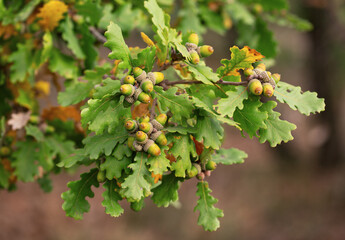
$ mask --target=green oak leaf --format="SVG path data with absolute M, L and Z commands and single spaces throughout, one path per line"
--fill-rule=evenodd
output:
M 120 92 L 120 89 L 121 85 L 120 81 L 111 79 L 112 78 L 107 78 L 102 81 L 102 86 L 99 86 L 95 88 L 95 92 L 93 94 L 93 98 L 97 99 L 101 99 L 101 98 L 115 95 L 115 94 Z
M 114 134 L 105 133 L 101 135 L 95 135 L 86 137 L 83 141 L 85 145 L 84 150 L 85 148 L 85 154 L 90 156 L 91 159 L 98 159 L 99 156 L 104 153 L 108 157 L 113 151 L 117 144 L 122 143 L 128 138 L 128 134 L 126 130 L 124 128 L 120 128 L 118 133 Z
M 252 136 L 257 136 L 257 131 L 261 128 L 265 129 L 267 127 L 264 122 L 268 117 L 268 116 L 267 112 L 263 112 L 258 109 L 263 105 L 258 97 L 253 97 L 243 101 L 244 106 L 243 109 L 236 109 L 233 115 L 233 119 L 238 123 L 239 123 L 243 131 L 247 132 L 250 138 L 254 137 Z
M 243 109 L 244 105 L 243 106 L 243 101 L 248 98 L 248 95 L 247 88 L 243 86 L 238 86 L 233 90 L 228 91 L 225 93 L 229 96 L 227 98 L 223 98 L 219 100 L 217 105 L 216 106 L 218 112 L 223 116 L 233 117 L 233 115 L 236 109 Z
M 185 135 L 189 133 L 196 133 L 198 129 L 189 127 L 184 127 L 180 125 L 177 126 L 170 126 L 164 129 L 165 131 L 173 133 L 179 133 L 183 135 Z
M 97 175 L 99 169 L 95 168 L 90 170 L 88 173 L 84 173 L 80 175 L 81 179 L 76 181 L 71 181 L 66 185 L 71 189 L 61 194 L 61 196 L 64 201 L 62 207 L 66 213 L 66 216 L 72 217 L 79 220 L 83 218 L 83 214 L 89 211 L 90 205 L 86 199 L 86 197 L 93 198 L 94 194 L 91 189 L 92 186 L 99 187 L 99 183 L 97 180 Z
M 68 79 L 72 79 L 77 77 L 78 75 L 78 68 L 75 61 L 72 57 L 65 55 L 58 49 L 56 48 L 52 48 L 51 53 L 49 60 L 49 69 L 53 72 L 55 72 L 64 77 Z
M 263 19 L 259 18 L 257 18 L 256 25 L 256 31 L 258 35 L 257 45 L 255 49 L 260 52 L 267 58 L 272 58 L 276 56 L 277 54 L 278 49 L 277 42 L 274 38 L 274 35 L 272 31 L 268 29 L 267 24 Z
M 17 142 L 16 145 L 17 149 L 13 154 L 14 160 L 12 164 L 15 169 L 14 173 L 18 178 L 18 180 L 20 180 L 24 182 L 29 182 L 34 181 L 34 175 L 35 177 L 38 173 L 38 166 L 36 163 L 39 153 L 37 150 L 39 146 L 36 142 L 31 142 L 27 141 L 29 142 Z
M 249 157 L 248 156 L 246 153 L 238 149 L 234 148 L 229 148 L 231 149 L 223 149 L 217 150 L 215 154 L 212 157 L 212 161 L 213 161 L 218 164 L 230 165 L 235 164 L 243 163 L 245 158 Z
M 191 72 L 195 79 L 200 81 L 208 85 L 213 85 L 213 83 L 218 81 L 219 79 L 217 74 L 213 72 L 213 71 L 211 68 L 204 65 L 199 64 L 197 65 L 192 64 L 188 64 L 188 70 Z
M 100 20 L 102 17 L 102 8 L 99 3 L 100 2 L 94 1 L 79 1 L 83 3 L 81 5 L 79 2 L 75 5 L 78 15 L 80 15 L 82 16 L 89 21 L 91 25 L 97 25 Z
M 320 112 L 325 110 L 325 103 L 323 98 L 318 98 L 317 93 L 313 92 L 302 92 L 300 87 L 294 86 L 290 84 L 283 82 L 279 82 L 275 90 L 274 94 L 277 100 L 283 103 L 287 103 L 291 109 L 296 110 L 303 114 L 308 116 L 312 113 Z
M 293 136 L 291 135 L 291 131 L 296 129 L 295 125 L 287 121 L 279 119 L 280 113 L 273 111 L 273 108 L 275 108 L 277 104 L 277 103 L 273 101 L 269 101 L 265 103 L 260 107 L 260 111 L 264 112 L 264 111 L 268 113 L 268 119 L 265 120 L 265 125 L 266 123 L 267 128 L 263 129 L 261 128 L 259 131 L 259 137 L 260 143 L 263 143 L 267 141 L 270 143 L 271 147 L 274 147 L 282 142 L 287 142 L 293 139 Z
M 144 203 L 145 197 L 142 197 L 139 201 L 131 202 L 130 203 L 130 208 L 134 211 L 138 212 L 142 210 L 142 209 L 145 205 L 145 201 Z
M 119 158 L 111 156 L 107 156 L 105 160 L 100 166 L 100 167 L 103 172 L 105 169 L 106 173 L 106 178 L 110 180 L 114 178 L 114 177 L 118 179 L 119 178 L 122 176 L 122 171 L 126 171 L 129 164 L 131 164 L 132 160 L 133 159 L 126 156 Z
M 153 201 L 158 207 L 163 207 L 161 206 L 167 207 L 171 204 L 169 203 L 175 202 L 178 200 L 178 196 L 179 182 L 181 179 L 174 177 L 176 176 L 172 173 L 168 175 L 164 175 L 162 179 L 162 183 L 157 187 L 152 190 L 153 194 L 151 198 Z
M 124 211 L 124 210 L 118 202 L 122 200 L 122 198 L 120 194 L 119 193 L 119 188 L 116 182 L 114 179 L 110 181 L 106 181 L 103 185 L 103 187 L 105 190 L 102 195 L 104 199 L 102 202 L 102 206 L 105 207 L 105 212 L 113 217 L 117 217 L 121 215 Z
M 13 63 L 10 67 L 10 79 L 12 83 L 22 82 L 25 81 L 29 74 L 33 74 L 32 73 L 31 69 L 33 61 L 32 52 L 32 44 L 30 41 L 26 41 L 28 42 L 24 44 L 19 43 L 17 44 L 17 48 L 18 50 L 11 53 L 8 60 Z
M 111 51 L 108 56 L 111 59 L 115 59 L 120 60 L 131 65 L 131 59 L 130 52 L 127 45 L 124 40 L 123 37 L 121 29 L 118 25 L 113 22 L 110 22 L 110 23 L 105 34 L 104 34 L 107 39 L 107 41 L 104 45 L 104 46 L 109 48 Z
M 188 99 L 188 95 L 184 94 L 176 95 L 176 93 L 178 89 L 177 87 L 172 87 L 170 88 L 166 91 L 164 91 L 162 87 L 159 87 L 155 86 L 155 94 L 158 99 L 158 102 L 160 106 L 163 111 L 167 110 L 171 111 L 173 115 L 173 119 L 177 121 L 181 121 L 183 117 L 186 118 L 190 118 L 190 116 L 193 110 L 193 106 L 192 102 Z
M 86 154 L 84 149 L 75 149 L 73 153 L 69 154 L 69 156 L 63 158 L 57 165 L 59 167 L 63 167 L 68 168 L 72 167 L 77 164 L 81 162 L 82 162 L 88 158 Z
M 138 152 L 135 157 L 134 160 L 135 162 L 129 165 L 128 167 L 133 170 L 133 173 L 128 176 L 121 185 L 122 190 L 122 194 L 131 202 L 135 201 L 139 201 L 143 196 L 144 198 L 144 193 L 150 193 L 151 185 L 151 183 L 147 180 L 151 178 L 150 172 L 148 170 L 146 166 L 147 160 L 147 154 L 142 152 Z
M 40 142 L 44 140 L 44 136 L 41 130 L 36 126 L 30 124 L 25 126 L 26 134 L 27 135 L 34 137 L 36 140 Z
M 133 59 L 133 65 L 136 66 L 140 67 L 145 66 L 144 69 L 146 72 L 150 72 L 152 69 L 155 61 L 156 53 L 156 48 L 155 46 L 151 46 L 144 49 L 137 55 L 137 59 Z
M 43 177 L 37 179 L 37 181 L 41 189 L 46 193 L 47 193 L 51 192 L 53 188 L 52 181 L 49 177 L 49 174 L 44 174 Z
M 45 138 L 44 143 L 49 147 L 52 152 L 53 155 L 59 155 L 61 159 L 67 158 L 71 155 L 70 154 L 74 153 L 75 149 L 74 147 L 75 143 L 72 141 L 64 139 L 62 136 L 57 135 L 53 135 Z
M 172 139 L 173 145 L 169 150 L 169 154 L 171 154 L 176 158 L 176 162 L 171 163 L 171 170 L 175 170 L 175 176 L 178 177 L 183 177 L 183 179 L 186 175 L 186 171 L 190 169 L 192 165 L 191 160 L 192 162 L 190 154 L 195 155 L 196 155 L 194 143 L 191 139 L 189 135 L 173 135 Z
M 66 17 L 64 21 L 59 25 L 59 27 L 62 33 L 62 38 L 67 42 L 67 46 L 73 53 L 78 59 L 85 59 L 85 55 L 82 50 L 77 37 L 75 34 L 73 23 L 70 18 L 71 17 Z
M 210 195 L 211 191 L 207 182 L 206 181 L 202 181 L 197 184 L 197 191 L 196 195 L 199 196 L 196 207 L 195 206 L 194 211 L 198 210 L 199 212 L 198 225 L 201 225 L 205 230 L 210 231 L 215 231 L 220 225 L 218 218 L 223 217 L 224 215 L 222 210 L 215 207 L 213 206 L 219 201 Z
M 101 134 L 107 129 L 109 133 L 113 133 L 120 128 L 123 129 L 123 124 L 126 118 L 130 117 L 131 113 L 129 108 L 125 108 L 123 105 L 123 98 L 109 96 L 101 99 L 90 99 L 88 102 L 88 107 L 83 109 L 81 113 L 82 119 L 81 121 L 84 126 L 88 125 L 88 129 L 95 132 L 97 134 Z
M 196 140 L 200 142 L 203 142 L 203 145 L 207 148 L 219 149 L 222 143 L 222 140 L 224 136 L 224 130 L 222 127 L 220 122 L 215 118 L 210 115 L 207 116 L 199 116 L 197 120 L 197 123 L 195 127 L 195 128 L 199 130 L 194 135 Z
M 2 163 L 0 163 L 0 187 L 4 187 L 5 189 L 9 187 L 9 178 L 11 174 L 10 172 L 5 169 Z
M 147 163 L 150 165 L 149 171 L 154 173 L 155 174 L 162 174 L 167 171 L 170 166 L 170 161 L 166 158 L 166 154 L 165 153 L 164 148 L 161 148 L 161 154 L 158 156 L 150 156 Z

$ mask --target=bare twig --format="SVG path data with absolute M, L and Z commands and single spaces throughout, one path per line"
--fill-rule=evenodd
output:
M 157 98 L 153 99 L 152 105 L 150 111 L 150 120 L 154 119 L 155 115 L 155 108 L 157 104 Z
M 99 42 L 105 43 L 107 40 L 96 28 L 91 26 L 92 27 L 89 27 L 90 32 L 92 33 Z

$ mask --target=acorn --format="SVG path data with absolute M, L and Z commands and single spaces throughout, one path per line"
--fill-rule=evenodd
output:
M 153 73 L 155 77 L 155 84 L 158 84 L 164 80 L 164 74 L 161 72 L 153 72 Z
M 102 183 L 105 182 L 106 178 L 105 171 L 103 171 L 99 170 L 97 176 L 97 178 L 98 182 Z
M 2 146 L 0 149 L 0 156 L 4 157 L 10 155 L 11 151 L 11 149 L 10 148 L 6 146 Z
M 158 131 L 163 129 L 165 127 L 163 125 L 159 123 L 156 119 L 153 119 L 151 122 L 154 128 L 158 130 Z
M 145 78 L 146 80 L 146 72 L 140 68 L 139 67 L 135 67 L 133 71 L 133 73 L 135 77 L 136 80 L 140 82 L 144 80 Z
M 151 99 L 150 96 L 146 93 L 142 91 L 143 90 L 139 88 L 137 89 L 136 90 L 134 95 L 134 99 L 136 99 L 143 103 L 149 103 Z
M 264 63 L 261 63 L 256 66 L 257 69 L 262 69 L 260 70 L 266 71 L 266 67 Z
M 148 116 L 143 116 L 139 118 L 139 123 L 148 122 L 150 121 L 150 117 Z
M 213 161 L 211 160 L 207 162 L 205 166 L 206 170 L 211 170 L 211 171 L 216 169 L 217 164 Z
M 150 80 L 146 79 L 142 81 L 140 87 L 144 92 L 149 93 L 153 91 L 153 84 Z
M 254 79 L 250 81 L 248 85 L 248 89 L 252 94 L 257 95 L 261 95 L 263 90 L 262 84 L 261 84 L 260 80 L 256 79 Z
M 152 134 L 151 134 L 150 138 L 161 146 L 163 146 L 167 145 L 167 139 L 164 133 L 160 131 L 158 131 L 156 132 Z
M 200 58 L 198 53 L 196 51 L 192 51 L 191 54 L 191 61 L 190 59 L 191 63 L 196 64 L 198 64 L 200 62 Z
M 190 170 L 187 170 L 187 176 L 190 178 L 194 177 L 199 173 L 197 168 L 194 166 L 192 166 Z
M 163 126 L 164 126 L 167 120 L 167 115 L 165 114 L 160 114 L 155 118 L 157 121 L 158 122 Z
M 207 170 L 203 173 L 205 173 L 205 177 L 210 177 L 211 175 L 211 170 Z
M 135 80 L 133 76 L 129 75 L 128 75 L 123 79 L 123 83 L 125 84 L 129 84 L 134 85 L 135 84 Z
M 196 45 L 200 44 L 199 43 L 199 36 L 195 33 L 191 33 L 189 36 L 187 41 L 190 43 L 192 43 Z
M 138 129 L 138 125 L 137 121 L 130 119 L 125 122 L 125 127 L 128 131 L 133 132 L 137 130 Z
M 155 144 L 153 140 L 149 139 L 145 145 L 144 146 L 144 151 L 149 153 L 150 154 L 154 156 L 159 156 L 161 154 L 161 150 L 157 144 Z
M 129 84 L 123 84 L 122 86 L 121 84 L 120 91 L 121 93 L 126 96 L 131 96 L 133 95 L 135 91 L 135 87 L 133 85 Z
M 206 177 L 205 176 L 204 172 L 199 172 L 201 173 L 197 174 L 197 176 L 196 176 L 198 180 L 202 180 Z
M 139 152 L 142 151 L 143 147 L 143 146 L 136 141 L 133 142 L 133 148 L 136 149 L 134 150 Z
M 265 83 L 261 86 L 263 86 L 263 92 L 264 96 L 268 97 L 272 97 L 274 92 L 273 86 L 269 83 Z
M 134 141 L 135 141 L 135 137 L 131 136 L 129 136 L 128 139 L 127 144 L 130 149 L 134 151 L 136 151 L 136 150 L 133 145 Z
M 148 134 L 151 134 L 153 129 L 153 125 L 149 122 L 143 122 L 139 124 L 139 129 L 144 132 Z
M 281 75 L 277 73 L 273 74 L 272 73 L 272 77 L 276 84 L 277 83 L 280 81 L 281 77 Z
M 145 144 L 148 140 L 148 136 L 145 132 L 141 131 L 137 131 L 135 135 L 136 137 L 136 141 L 140 144 Z
M 212 46 L 206 45 L 204 45 L 200 47 L 199 46 L 198 51 L 201 57 L 207 57 L 213 54 L 214 50 Z
M 247 76 L 253 75 L 254 72 L 253 69 L 249 68 L 245 68 L 247 69 L 244 69 L 244 75 Z

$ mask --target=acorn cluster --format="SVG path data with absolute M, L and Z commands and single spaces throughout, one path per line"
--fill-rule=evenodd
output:
M 249 68 L 245 69 L 244 73 L 248 78 L 248 91 L 253 94 L 256 95 L 262 95 L 262 94 L 267 97 L 269 97 L 273 96 L 274 90 L 276 86 L 276 85 L 280 80 L 280 74 L 275 73 L 275 74 L 270 73 L 272 72 L 266 71 L 266 66 L 262 63 L 261 62 L 255 69 L 251 69 Z
M 135 67 L 133 71 L 133 75 L 128 75 L 121 80 L 121 84 L 120 91 L 122 94 L 126 96 L 125 99 L 129 104 L 133 104 L 137 100 L 143 103 L 148 103 L 152 100 L 150 95 L 153 90 L 154 85 L 159 83 L 164 80 L 164 74 L 160 72 L 151 72 L 147 73 L 139 67 Z
M 212 171 L 216 169 L 217 164 L 214 161 L 210 160 L 209 159 L 203 167 L 201 164 L 197 163 L 193 163 L 193 164 L 190 170 L 187 171 L 187 175 L 190 179 L 191 178 L 196 176 L 199 180 L 203 180 L 205 177 L 205 176 L 209 177 L 210 176 Z
M 188 41 L 185 45 L 187 49 L 191 56 L 191 63 L 196 64 L 198 64 L 200 60 L 200 57 L 207 57 L 213 54 L 214 50 L 212 46 L 206 45 L 200 46 L 198 47 L 199 42 L 199 38 L 197 34 L 195 33 L 189 34 Z
M 125 127 L 130 134 L 128 138 L 128 146 L 131 150 L 136 151 L 144 151 L 154 156 L 158 156 L 161 154 L 161 150 L 159 146 L 163 146 L 167 145 L 167 139 L 165 135 L 161 130 L 163 129 L 165 124 L 167 120 L 167 114 L 159 114 L 156 118 L 151 120 L 148 116 L 142 117 L 136 120 L 132 119 L 128 119 L 125 123 Z

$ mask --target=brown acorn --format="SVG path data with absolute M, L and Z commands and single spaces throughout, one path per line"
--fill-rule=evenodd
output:
M 145 144 L 148 140 L 148 136 L 145 132 L 141 131 L 137 131 L 135 135 L 136 137 L 136 141 L 140 144 Z
M 214 50 L 212 46 L 206 45 L 204 45 L 200 47 L 199 46 L 198 51 L 201 57 L 207 57 L 213 54 Z
M 149 139 L 145 145 L 144 146 L 144 151 L 149 153 L 150 154 L 154 156 L 159 156 L 161 154 L 161 150 L 157 144 L 155 144 L 153 140 Z
M 252 94 L 257 95 L 261 95 L 263 90 L 262 84 L 261 84 L 260 80 L 256 79 L 254 79 L 250 81 L 248 85 L 248 89 Z
M 272 97 L 274 92 L 274 90 L 271 84 L 269 83 L 264 83 L 263 86 L 263 92 L 264 96 L 268 97 Z

